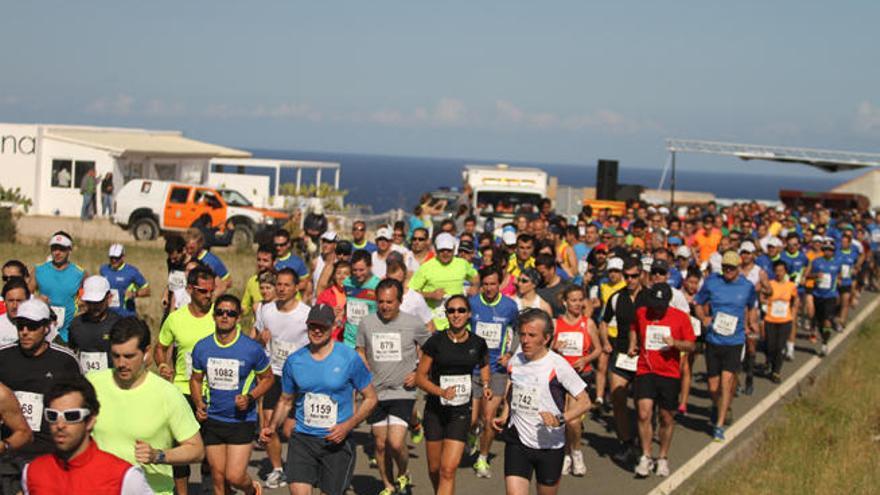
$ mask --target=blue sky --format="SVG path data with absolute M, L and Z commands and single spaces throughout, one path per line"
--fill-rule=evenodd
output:
M 880 129 L 880 65 L 877 61 L 879 2 L 778 1 L 774 2 L 654 2 L 378 1 L 273 2 L 7 2 L 0 21 L 3 60 L 0 81 L 0 121 L 74 123 L 181 129 L 191 136 L 240 147 L 577 163 L 593 163 L 600 157 L 619 158 L 624 166 L 661 167 L 665 159 L 663 139 L 677 137 L 876 152 Z M 685 158 L 681 166 L 741 166 L 737 161 Z M 780 167 L 795 174 L 804 170 Z

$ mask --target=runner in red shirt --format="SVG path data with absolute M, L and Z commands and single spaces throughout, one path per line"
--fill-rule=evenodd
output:
M 638 355 L 637 369 L 634 387 L 638 413 L 638 427 L 643 453 L 635 470 L 637 477 L 647 477 L 655 466 L 657 476 L 669 476 L 667 457 L 671 442 L 674 425 L 673 421 L 677 405 L 681 379 L 680 360 L 682 352 L 694 352 L 695 338 L 689 316 L 685 313 L 668 305 L 673 295 L 671 287 L 665 283 L 657 283 L 647 290 L 647 305 L 636 310 L 636 320 L 630 331 L 629 355 Z M 660 455 L 655 464 L 652 458 L 652 441 L 653 437 L 652 418 L 655 400 L 660 409 Z
M 588 303 L 584 289 L 580 286 L 569 286 L 560 294 L 566 312 L 556 319 L 553 349 L 568 361 L 588 387 L 594 382 L 591 362 L 597 359 L 601 352 L 597 325 L 583 312 Z M 586 470 L 581 450 L 582 418 L 577 418 L 566 423 L 566 432 L 565 457 L 563 463 L 563 474 L 571 474 L 575 476 L 585 476 Z M 574 399 L 570 396 L 566 396 L 566 407 Z

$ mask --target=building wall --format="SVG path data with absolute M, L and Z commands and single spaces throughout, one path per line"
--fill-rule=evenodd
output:
M 831 192 L 842 193 L 854 193 L 866 195 L 874 208 L 880 204 L 880 171 L 876 170 L 872 170 L 837 187 L 831 190 Z
M 13 189 L 20 188 L 23 195 L 35 201 L 36 174 L 38 154 L 38 126 L 22 124 L 0 124 L 0 186 Z
M 80 216 L 83 197 L 79 192 L 81 171 L 93 165 L 95 169 L 98 182 L 108 172 L 119 175 L 116 169 L 116 160 L 109 152 L 91 147 L 62 141 L 50 138 L 42 138 L 37 191 L 38 199 L 34 213 L 47 215 Z M 66 167 L 67 162 L 70 162 L 71 169 L 67 171 L 71 179 L 68 185 L 59 180 L 58 173 Z M 98 193 L 98 212 L 100 212 L 100 193 Z

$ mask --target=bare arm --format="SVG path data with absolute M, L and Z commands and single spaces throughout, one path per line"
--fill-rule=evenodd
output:
M 189 384 L 192 400 L 196 407 L 196 419 L 201 422 L 205 421 L 207 418 L 206 405 L 203 397 L 202 390 L 204 379 L 204 375 L 202 371 L 193 370 Z
M 171 358 L 172 354 L 170 345 L 169 347 L 157 342 L 154 353 L 154 357 L 160 376 L 170 381 L 174 375 L 174 367 L 171 363 Z
M 33 435 L 21 411 L 21 407 L 17 399 L 11 390 L 4 385 L 0 384 L 0 417 L 4 426 L 11 430 L 11 434 L 4 439 L 12 450 L 16 450 L 31 442 Z M 0 454 L 6 454 L 6 448 L 4 444 L 0 444 Z

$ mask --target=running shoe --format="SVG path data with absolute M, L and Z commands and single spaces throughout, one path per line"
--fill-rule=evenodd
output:
M 410 430 L 411 434 L 411 439 L 413 444 L 416 445 L 420 444 L 424 439 L 424 430 L 420 423 L 418 426 Z
M 571 471 L 572 459 L 570 455 L 565 455 L 564 458 L 562 470 L 562 475 L 570 475 Z
M 370 468 L 377 468 L 378 464 L 377 458 L 374 456 L 370 456 L 368 459 L 368 463 Z
M 476 473 L 477 477 L 482 478 L 491 478 L 491 473 L 490 466 L 487 460 L 482 459 L 478 458 L 473 467 Z
M 655 474 L 661 477 L 667 477 L 670 473 L 669 469 L 668 460 L 664 458 L 661 458 L 656 461 Z
M 775 372 L 771 374 L 770 379 L 773 383 L 778 384 L 782 382 L 781 374 Z
M 571 458 L 571 474 L 577 477 L 581 477 L 585 476 L 586 472 L 586 467 L 583 458 L 583 454 L 580 450 L 572 451 Z
M 635 473 L 637 477 L 643 478 L 649 476 L 654 466 L 653 460 L 649 457 L 643 454 L 640 458 L 638 464 L 635 469 Z
M 407 493 L 408 488 L 412 483 L 410 476 L 407 473 L 398 477 L 396 481 L 397 487 L 397 491 L 400 493 Z
M 828 345 L 826 344 L 822 344 L 820 348 L 818 356 L 823 357 L 827 356 L 828 352 Z
M 265 486 L 268 488 L 277 488 L 282 487 L 287 485 L 287 481 L 283 469 L 277 468 L 272 471 L 267 477 L 265 481 Z
M 396 490 L 392 488 L 385 488 L 381 491 L 380 491 L 378 495 L 394 495 L 396 494 Z
M 743 391 L 744 395 L 748 396 L 752 395 L 754 391 L 753 380 L 751 377 L 747 377 L 746 383 L 745 387 Z
M 713 441 L 716 442 L 720 443 L 725 441 L 725 431 L 723 427 L 715 426 L 713 429 Z

